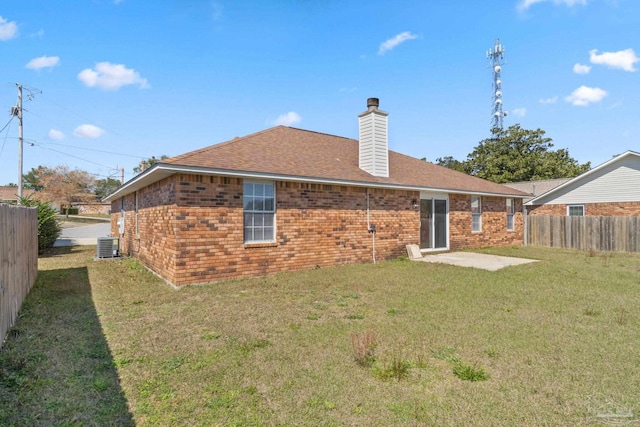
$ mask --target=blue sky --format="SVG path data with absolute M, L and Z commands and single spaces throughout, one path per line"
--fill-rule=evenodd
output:
M 25 85 L 24 100 L 24 173 L 39 165 L 65 165 L 94 173 L 99 178 L 120 176 L 118 169 L 124 167 L 127 180 L 140 160 L 155 155 L 175 155 L 281 124 L 357 139 L 357 114 L 365 110 L 367 97 L 380 97 L 380 108 L 389 112 L 390 149 L 430 161 L 449 155 L 462 160 L 490 132 L 493 90 L 491 69 L 485 53 L 498 37 L 506 49 L 502 73 L 505 127 L 518 123 L 526 129 L 544 129 L 557 148 L 567 148 L 575 159 L 595 166 L 624 151 L 640 149 L 640 41 L 637 28 L 640 21 L 640 2 L 636 0 L 557 0 L 345 1 L 323 0 L 241 1 L 173 0 L 86 0 L 81 2 L 20 0 L 0 5 L 0 127 L 8 125 L 0 134 L 0 184 L 18 181 L 18 123 L 9 113 L 17 101 L 16 82 Z

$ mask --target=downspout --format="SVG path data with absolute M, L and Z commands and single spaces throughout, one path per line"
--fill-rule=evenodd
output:
M 373 263 L 376 264 L 375 247 L 375 241 L 376 229 L 375 225 L 370 223 L 370 217 L 369 192 L 369 188 L 367 188 L 366 191 L 366 199 L 367 221 L 367 231 L 372 234 L 372 255 Z

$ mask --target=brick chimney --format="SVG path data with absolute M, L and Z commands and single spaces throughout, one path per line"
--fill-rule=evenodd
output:
M 389 177 L 388 144 L 388 113 L 378 109 L 379 103 L 379 98 L 369 98 L 367 101 L 367 111 L 358 115 L 359 121 L 359 168 L 374 176 L 383 177 Z

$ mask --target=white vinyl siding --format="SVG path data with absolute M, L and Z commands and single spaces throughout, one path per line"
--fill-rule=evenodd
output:
M 577 204 L 640 201 L 640 156 L 630 155 L 618 161 L 614 161 L 609 165 L 571 183 L 546 197 L 542 197 L 536 201 L 536 205 L 543 204 Z
M 482 218 L 481 197 L 479 196 L 471 196 L 471 202 L 472 224 L 472 232 L 478 232 L 482 231 Z
M 359 116 L 359 168 L 375 176 L 389 177 L 388 146 L 387 113 L 378 110 L 366 112 Z
M 275 242 L 275 191 L 274 184 L 269 182 L 249 182 L 245 181 L 243 188 L 244 226 L 244 243 L 252 243 Z

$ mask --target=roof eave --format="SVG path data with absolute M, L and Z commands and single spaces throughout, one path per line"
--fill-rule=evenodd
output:
M 439 192 L 453 194 L 467 194 L 483 196 L 491 196 L 521 198 L 529 197 L 527 194 L 516 193 L 501 193 L 495 192 L 445 188 L 364 181 L 346 180 L 318 177 L 289 175 L 249 171 L 222 169 L 193 166 L 185 166 L 161 163 L 156 163 L 149 169 L 133 178 L 102 200 L 106 202 L 111 202 L 176 173 L 202 174 L 209 175 L 222 175 L 232 177 L 239 177 L 270 180 L 283 180 L 297 182 L 311 182 L 332 185 L 344 185 L 362 187 L 371 187 L 389 189 Z

